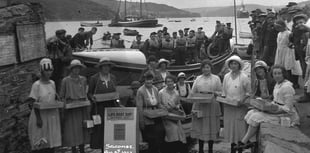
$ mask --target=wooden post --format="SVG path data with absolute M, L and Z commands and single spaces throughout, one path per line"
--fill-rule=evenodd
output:
M 8 6 L 9 5 L 9 1 L 7 0 L 0 0 L 0 8 L 3 8 Z

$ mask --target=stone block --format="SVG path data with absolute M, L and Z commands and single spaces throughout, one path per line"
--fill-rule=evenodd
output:
M 271 124 L 267 123 L 263 123 L 260 127 L 259 139 L 260 143 L 260 152 L 265 153 L 303 153 L 310 152 L 310 138 L 304 134 L 298 129 L 300 128 L 289 128 Z

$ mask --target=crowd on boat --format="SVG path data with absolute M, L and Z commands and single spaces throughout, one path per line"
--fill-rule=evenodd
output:
M 186 135 L 181 123 L 182 119 L 169 117 L 170 113 L 178 116 L 191 115 L 192 121 L 190 136 L 198 141 L 198 152 L 203 153 L 205 141 L 208 145 L 208 152 L 212 153 L 214 142 L 219 140 L 220 127 L 224 128 L 223 133 L 224 139 L 231 144 L 231 152 L 241 151 L 244 149 L 257 146 L 256 142 L 251 141 L 257 132 L 260 124 L 264 122 L 278 124 L 284 119 L 289 120 L 289 126 L 297 126 L 299 122 L 298 114 L 294 106 L 296 100 L 294 99 L 295 91 L 298 86 L 295 77 L 302 76 L 305 81 L 305 97 L 300 101 L 309 101 L 308 70 L 310 47 L 308 41 L 310 27 L 307 23 L 308 17 L 292 2 L 287 7 L 276 13 L 269 10 L 265 13 L 258 9 L 252 12 L 253 21 L 249 22 L 253 35 L 252 49 L 249 53 L 258 54 L 253 69 L 255 78 L 253 82 L 243 71 L 244 63 L 239 56 L 234 55 L 226 60 L 225 65 L 230 71 L 221 79 L 216 74 L 212 74 L 213 65 L 209 56 L 204 57 L 201 50 L 208 43 L 217 47 L 219 54 L 224 54 L 229 47 L 229 40 L 232 36 L 232 30 L 229 24 L 225 25 L 217 21 L 215 33 L 209 39 L 200 27 L 197 32 L 188 28 L 172 33 L 172 39 L 166 28 L 150 34 L 150 38 L 142 42 L 140 34 L 130 47 L 141 50 L 147 57 L 147 66 L 140 77 L 133 81 L 130 88 L 132 92 L 128 101 L 121 103 L 115 98 L 106 98 L 117 93 L 116 86 L 116 77 L 110 71 L 116 65 L 107 57 L 102 57 L 96 67 L 99 72 L 88 78 L 81 75 L 81 70 L 87 67 L 80 60 L 72 59 L 72 52 L 91 47 L 93 43 L 92 35 L 96 34 L 97 29 L 93 28 L 86 32 L 81 28 L 73 38 L 66 36 L 66 30 L 57 30 L 55 36 L 47 40 L 48 57 L 40 60 L 40 77 L 32 86 L 28 101 L 34 104 L 55 103 L 60 100 L 66 104 L 90 101 L 89 105 L 85 105 L 70 109 L 51 109 L 45 110 L 33 104 L 29 122 L 28 132 L 33 153 L 53 153 L 57 147 L 71 147 L 73 153 L 84 153 L 84 144 L 90 144 L 90 148 L 104 150 L 104 124 L 105 108 L 110 107 L 136 107 L 138 112 L 140 140 L 148 143 L 147 153 L 184 153 L 188 152 Z M 201 75 L 197 76 L 192 85 L 185 81 L 188 74 L 181 72 L 175 77 L 166 69 L 174 62 L 179 65 L 197 61 L 201 63 Z M 215 97 L 208 103 L 198 103 L 190 104 L 185 99 L 194 97 L 198 94 L 203 95 L 210 94 Z M 116 48 L 124 48 L 124 44 L 117 33 L 112 36 L 111 47 Z M 222 97 L 228 101 L 234 102 L 234 105 L 220 104 L 216 97 Z M 89 130 L 83 124 L 87 119 L 93 121 L 94 127 Z M 291 31 L 287 26 L 287 22 L 292 19 L 293 23 Z M 63 73 L 65 66 L 68 66 L 67 73 Z M 269 109 L 260 109 L 262 104 Z M 220 120 L 223 115 L 223 124 L 221 127 Z M 280 11 L 289 11 L 285 15 Z M 250 90 L 252 85 L 254 90 Z

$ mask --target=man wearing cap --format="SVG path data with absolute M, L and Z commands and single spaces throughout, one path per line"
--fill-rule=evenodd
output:
M 224 31 L 226 35 L 226 42 L 227 46 L 226 44 L 226 49 L 230 48 L 230 39 L 232 39 L 233 33 L 233 28 L 231 27 L 231 23 L 226 23 L 226 27 L 225 27 Z
M 292 36 L 291 40 L 294 46 L 295 50 L 295 58 L 300 61 L 301 67 L 303 71 L 303 77 L 305 76 L 306 66 L 305 58 L 306 54 L 306 48 L 308 41 L 309 36 L 309 32 L 305 29 L 305 25 L 308 19 L 308 16 L 304 14 L 298 14 L 300 15 L 295 15 L 293 19 L 293 23 Z M 295 82 L 297 82 L 297 78 L 296 77 Z
M 160 49 L 160 44 L 156 36 L 156 32 L 152 32 L 150 35 L 150 38 L 145 41 L 143 49 L 145 55 L 148 59 L 148 57 L 154 55 L 152 56 L 158 57 L 159 47 Z
M 163 27 L 163 31 L 162 29 L 163 34 L 169 33 L 168 32 L 168 28 L 167 27 Z
M 69 43 L 66 42 L 66 37 L 65 39 L 66 31 L 62 29 L 56 31 L 54 36 L 48 39 L 47 40 L 47 55 L 52 61 L 53 66 L 54 64 L 54 71 L 53 71 L 51 79 L 55 81 L 57 93 L 59 91 L 62 78 L 63 78 L 64 67 L 69 63 L 70 63 L 72 56 L 72 51 L 70 46 Z
M 186 37 L 187 38 L 189 34 L 189 29 L 191 28 L 184 28 L 184 37 Z
M 164 58 L 168 60 L 171 60 L 172 56 L 173 56 L 174 44 L 173 40 L 171 38 L 169 33 L 167 33 L 164 35 L 164 39 L 162 39 L 161 43 L 161 47 L 159 53 L 159 58 Z
M 121 33 L 114 33 L 113 37 L 111 41 L 110 48 L 125 48 L 124 41 L 125 40 L 121 40 L 120 37 Z
M 197 55 L 199 59 L 200 57 L 200 56 L 199 52 L 203 43 L 204 43 L 205 39 L 206 36 L 204 31 L 201 30 L 204 28 L 200 27 L 199 27 L 197 32 L 196 35 L 196 42 L 197 40 L 196 46 L 198 51 L 198 55 Z
M 185 61 L 186 45 L 186 41 L 187 41 L 185 37 L 184 36 L 183 30 L 179 30 L 179 37 L 176 41 L 176 47 L 175 51 L 176 63 L 178 65 L 185 65 Z
M 189 35 L 186 40 L 187 40 L 187 44 L 186 45 L 187 49 L 188 63 L 194 63 L 198 61 L 198 55 L 197 44 L 196 46 L 197 42 L 196 40 L 195 31 L 193 30 L 191 30 L 189 34 Z
M 277 41 L 278 31 L 275 29 L 274 24 L 275 20 L 275 16 L 270 14 L 270 15 L 267 16 L 266 21 L 266 29 L 265 33 L 263 30 L 263 37 L 262 35 L 263 41 L 263 47 L 264 45 L 263 51 L 262 60 L 266 62 L 268 66 L 272 66 L 274 63 L 276 50 L 277 48 Z
M 178 33 L 177 32 L 173 32 L 172 35 L 173 45 L 175 49 L 176 47 L 176 42 L 179 37 L 178 38 Z
M 133 41 L 131 47 L 129 48 L 134 49 L 140 49 L 138 50 L 143 51 L 144 42 L 142 41 L 141 40 L 142 35 L 140 34 L 139 33 L 136 37 L 136 40 Z
M 96 26 L 95 28 L 94 26 L 90 31 L 78 33 L 73 37 L 72 42 L 73 40 L 73 44 L 72 48 L 76 49 L 83 50 L 89 46 L 90 50 L 93 44 L 93 35 L 96 34 L 97 30 Z

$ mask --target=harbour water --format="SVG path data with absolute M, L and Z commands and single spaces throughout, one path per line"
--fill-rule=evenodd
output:
M 176 32 L 180 29 L 188 28 L 192 29 L 196 31 L 198 27 L 203 27 L 203 32 L 204 30 L 209 38 L 212 35 L 215 29 L 215 25 L 217 20 L 221 21 L 223 23 L 231 22 L 234 29 L 234 17 L 201 17 L 199 18 L 162 18 L 158 19 L 159 23 L 163 25 L 163 27 L 149 28 L 128 28 L 130 29 L 134 29 L 138 31 L 143 35 L 142 40 L 148 39 L 150 33 L 158 30 L 163 28 L 164 26 L 168 28 L 168 33 Z M 104 26 L 98 28 L 97 34 L 93 36 L 94 43 L 93 48 L 102 48 L 103 46 L 102 42 L 100 39 L 107 30 L 111 33 L 122 33 L 121 38 L 125 40 L 125 44 L 126 48 L 130 46 L 131 42 L 136 38 L 132 36 L 123 36 L 123 29 L 127 27 L 107 27 L 111 20 L 106 20 L 102 21 Z M 63 21 L 59 22 L 48 22 L 45 24 L 46 36 L 47 38 L 53 36 L 57 29 L 66 29 L 67 33 L 73 36 L 77 33 L 81 21 Z M 237 29 L 239 34 L 239 31 L 246 32 L 251 32 L 248 24 L 249 19 L 237 19 Z M 238 43 L 244 44 L 245 43 L 249 43 L 249 40 L 243 39 L 238 39 Z M 181 20 L 181 22 L 168 22 L 172 20 Z M 90 30 L 91 27 L 85 27 L 85 31 Z M 84 21 L 87 22 L 98 22 L 96 21 Z M 190 20 L 195 19 L 195 22 Z

